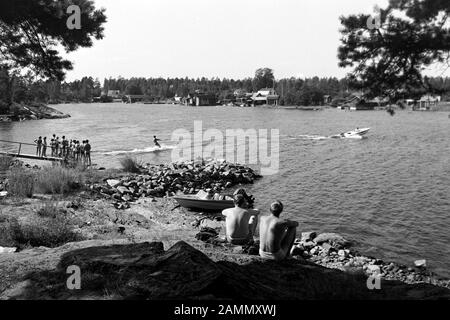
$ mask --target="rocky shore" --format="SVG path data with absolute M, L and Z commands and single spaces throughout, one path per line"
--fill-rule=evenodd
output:
M 225 229 L 224 221 L 220 214 L 189 211 L 178 206 L 171 196 L 179 192 L 194 193 L 203 187 L 226 193 L 229 188 L 253 182 L 260 177 L 251 168 L 222 162 L 202 162 L 155 166 L 146 165 L 139 174 L 110 171 L 90 172 L 85 188 L 72 194 L 61 196 L 38 194 L 29 199 L 16 199 L 8 196 L 0 200 L 0 229 L 14 218 L 19 224 L 28 225 L 42 220 L 42 209 L 50 200 L 57 208 L 57 215 L 63 216 L 81 241 L 51 247 L 42 246 L 14 248 L 12 243 L 0 238 L 0 247 L 15 249 L 0 251 L 0 299 L 274 299 L 431 299 L 450 299 L 450 281 L 441 279 L 427 270 L 422 261 L 415 266 L 406 266 L 365 256 L 351 248 L 352 242 L 336 234 L 320 234 L 299 230 L 292 258 L 280 263 L 262 260 L 257 254 L 257 243 L 252 246 L 234 246 L 222 241 Z M 66 283 L 67 277 L 66 270 L 72 263 L 81 267 L 83 288 L 78 291 L 67 290 Z M 368 290 L 367 279 L 372 276 L 380 278 L 380 289 Z M 45 217 L 46 224 L 56 217 Z
M 179 193 L 186 194 L 195 194 L 200 190 L 210 189 L 214 192 L 220 193 L 227 189 L 239 184 L 253 184 L 255 180 L 262 177 L 249 167 L 247 167 L 221 161 L 209 160 L 211 161 L 200 160 L 159 166 L 149 165 L 142 167 L 140 173 L 125 176 L 118 179 L 108 179 L 102 183 L 90 185 L 90 189 L 95 191 L 108 198 L 112 199 L 116 208 L 121 209 L 125 209 L 129 208 L 131 203 L 142 197 L 161 197 L 166 196 L 170 197 Z
M 41 103 L 31 103 L 26 105 L 22 104 L 14 103 L 10 108 L 12 114 L 0 116 L 0 121 L 8 122 L 11 121 L 37 120 L 42 119 L 58 119 L 69 118 L 70 116 L 59 111 L 53 108 Z

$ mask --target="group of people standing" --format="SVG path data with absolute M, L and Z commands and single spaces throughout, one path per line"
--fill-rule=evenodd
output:
M 50 156 L 53 157 L 57 157 L 65 159 L 71 159 L 89 166 L 92 165 L 91 158 L 91 146 L 88 139 L 81 142 L 78 140 L 73 139 L 69 140 L 63 135 L 61 139 L 57 136 L 54 133 L 49 144 L 46 137 L 40 137 L 33 142 L 36 144 L 36 156 L 44 158 L 48 158 L 47 151 L 49 147 L 51 151 Z

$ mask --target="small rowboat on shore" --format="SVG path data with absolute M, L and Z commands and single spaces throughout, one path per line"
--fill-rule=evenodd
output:
M 234 204 L 232 200 L 211 200 L 197 198 L 199 197 L 195 195 L 190 196 L 188 195 L 184 195 L 182 196 L 174 196 L 173 198 L 178 202 L 180 206 L 187 208 L 194 209 L 198 209 L 210 211 L 222 211 L 222 210 L 234 207 Z

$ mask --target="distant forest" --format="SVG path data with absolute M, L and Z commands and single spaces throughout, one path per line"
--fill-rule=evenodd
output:
M 262 88 L 273 87 L 280 96 L 280 105 L 298 105 L 307 106 L 324 104 L 324 95 L 329 95 L 335 101 L 349 96 L 352 92 L 347 80 L 334 78 L 292 78 L 275 80 L 271 69 L 266 68 L 257 70 L 254 77 L 240 80 L 211 78 L 192 79 L 186 78 L 133 78 L 129 79 L 119 78 L 104 79 L 102 84 L 97 78 L 85 77 L 80 80 L 70 82 L 48 81 L 38 81 L 26 76 L 17 78 L 14 87 L 14 101 L 20 103 L 35 102 L 54 103 L 91 102 L 94 97 L 99 97 L 109 90 L 119 90 L 123 94 L 146 95 L 149 101 L 159 101 L 164 102 L 177 96 L 184 97 L 196 90 L 217 95 L 218 101 L 234 98 L 234 91 L 239 89 L 248 92 L 255 92 Z M 450 100 L 450 78 L 439 77 L 426 79 L 436 89 L 433 93 L 442 95 L 444 100 Z M 6 82 L 0 71 L 0 103 L 7 87 Z M 422 88 L 403 98 L 416 98 L 426 93 Z

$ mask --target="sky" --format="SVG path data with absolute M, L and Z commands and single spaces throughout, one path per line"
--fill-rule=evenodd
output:
M 212 77 L 240 79 L 253 76 L 256 69 L 263 67 L 273 68 L 276 79 L 291 77 L 344 77 L 347 71 L 338 67 L 337 50 L 339 43 L 339 16 L 355 13 L 374 13 L 374 5 L 385 6 L 389 0 L 126 0 L 95 0 L 96 7 L 105 7 L 108 21 L 105 25 L 105 38 L 95 42 L 93 47 L 80 49 L 64 56 L 74 62 L 74 70 L 68 72 L 66 80 L 70 81 L 87 76 L 101 79 L 121 76 L 126 78 L 135 77 L 176 77 L 183 78 Z

